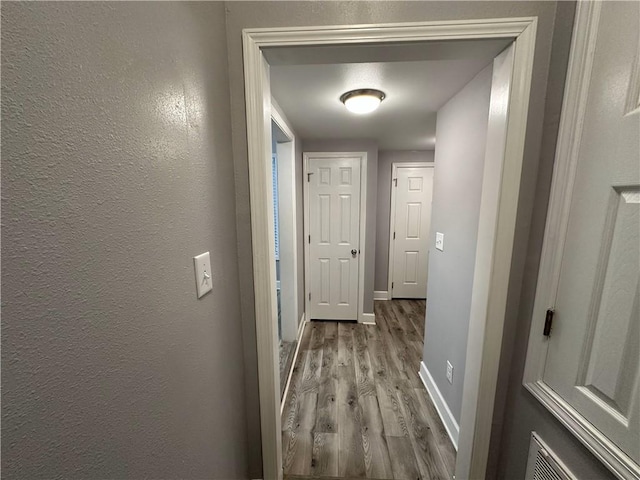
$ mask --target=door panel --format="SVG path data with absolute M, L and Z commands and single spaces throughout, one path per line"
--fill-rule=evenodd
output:
M 428 257 L 428 238 L 430 227 L 432 189 L 433 183 L 433 167 L 403 167 L 397 167 L 394 182 L 394 208 L 392 222 L 394 230 L 391 246 L 393 259 L 390 272 L 392 280 L 392 298 L 425 298 L 427 287 Z
M 640 352 L 640 114 L 629 107 L 629 99 L 636 96 L 639 46 L 640 3 L 635 2 L 603 2 L 579 152 L 556 299 L 553 330 L 549 340 L 543 380 L 584 417 L 636 462 L 640 462 L 640 369 L 638 363 Z
M 360 181 L 360 157 L 329 158 L 323 157 L 308 159 L 309 216 L 308 220 L 309 228 L 310 288 L 309 311 L 309 319 L 357 320 L 358 277 L 359 269 Z

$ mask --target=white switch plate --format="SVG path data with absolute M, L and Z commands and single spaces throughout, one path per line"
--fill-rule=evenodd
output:
M 438 250 L 443 251 L 444 247 L 444 234 L 439 232 L 436 232 L 436 236 L 435 247 Z
M 207 293 L 212 290 L 212 285 L 213 281 L 212 277 L 209 251 L 194 257 L 194 266 L 196 279 L 197 295 L 200 298 Z
M 452 364 L 448 361 L 447 362 L 447 371 L 446 375 L 447 379 L 451 385 L 453 382 L 453 368 Z

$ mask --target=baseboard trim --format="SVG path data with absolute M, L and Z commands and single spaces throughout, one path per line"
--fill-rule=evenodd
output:
M 459 426 L 454 417 L 442 395 L 431 375 L 423 362 L 421 362 L 419 375 L 434 405 L 457 452 L 458 449 Z
M 287 380 L 283 394 L 282 399 L 286 398 L 290 385 L 293 369 L 297 361 L 298 356 L 302 337 L 304 333 L 305 325 L 306 327 L 305 313 L 303 312 L 300 319 L 296 349 L 295 350 L 293 359 L 288 373 L 287 374 Z M 281 400 L 280 405 L 281 403 L 280 414 L 282 415 L 284 408 L 285 402 Z
M 388 291 L 374 291 L 374 300 L 390 300 Z
M 360 321 L 359 323 L 371 325 L 375 325 L 376 323 L 375 314 L 373 313 L 362 313 L 360 316 Z

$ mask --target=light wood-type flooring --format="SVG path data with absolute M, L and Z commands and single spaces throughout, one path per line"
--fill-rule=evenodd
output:
M 422 355 L 425 311 L 425 302 L 412 300 L 375 301 L 376 326 L 355 323 L 314 321 L 306 325 L 285 402 L 282 420 L 282 441 L 284 473 L 287 479 L 317 477 L 400 479 L 452 479 L 455 462 L 455 451 L 443 425 L 418 375 Z

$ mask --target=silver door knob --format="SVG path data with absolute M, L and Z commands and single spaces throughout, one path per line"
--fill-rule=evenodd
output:
M 356 257 L 357 253 L 357 250 L 356 249 L 352 249 L 351 251 L 351 255 L 354 257 Z

